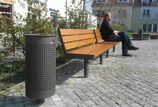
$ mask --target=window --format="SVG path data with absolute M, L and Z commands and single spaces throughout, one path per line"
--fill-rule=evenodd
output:
M 150 10 L 148 9 L 144 9 L 142 15 L 143 18 L 150 18 Z
M 153 32 L 158 32 L 157 29 L 158 31 L 157 27 L 158 28 L 157 24 L 154 24 L 153 27 Z
M 158 18 L 158 14 L 157 12 L 156 18 Z
M 107 2 L 105 1 L 107 0 L 97 0 L 97 2 L 98 4 L 103 3 Z
M 100 12 L 100 10 L 96 10 L 92 12 L 97 16 L 100 17 L 101 10 Z
M 148 2 L 148 0 L 143 0 L 143 2 Z
M 146 32 L 147 25 L 145 24 L 143 24 L 143 32 Z
M 150 17 L 150 10 L 148 8 L 147 13 L 147 17 Z
M 158 2 L 158 0 L 152 0 L 152 2 Z
M 148 32 L 152 32 L 152 24 L 149 24 L 148 27 Z
M 128 3 L 130 1 L 128 0 L 118 0 L 118 3 Z

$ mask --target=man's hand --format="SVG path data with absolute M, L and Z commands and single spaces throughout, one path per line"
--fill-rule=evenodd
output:
M 118 35 L 118 33 L 114 32 L 113 34 L 114 36 Z
M 114 33 L 113 33 L 115 36 L 118 35 L 119 31 L 114 30 Z
M 119 31 L 114 30 L 115 33 L 119 33 Z

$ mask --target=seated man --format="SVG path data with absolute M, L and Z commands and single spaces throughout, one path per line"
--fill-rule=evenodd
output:
M 138 50 L 138 48 L 133 46 L 130 39 L 129 39 L 128 35 L 124 32 L 120 32 L 112 29 L 112 28 L 109 23 L 110 23 L 111 19 L 111 13 L 109 12 L 107 13 L 105 13 L 103 22 L 102 22 L 100 30 L 102 37 L 105 41 L 111 41 L 116 42 L 121 41 L 122 43 L 122 56 L 133 56 L 129 54 L 128 55 L 128 50 Z

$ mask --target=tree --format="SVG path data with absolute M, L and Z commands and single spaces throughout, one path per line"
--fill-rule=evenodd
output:
M 27 4 L 30 11 L 27 13 L 27 17 L 25 18 L 18 14 L 14 14 L 12 18 L 4 17 L 0 18 L 0 32 L 4 37 L 3 42 L 3 46 L 4 46 L 3 50 L 1 50 L 0 58 L 2 59 L 7 56 L 11 55 L 15 55 L 14 54 L 16 48 L 19 52 L 20 51 L 22 50 L 23 54 L 25 54 L 24 43 L 24 34 L 29 34 L 40 33 L 49 34 L 53 33 L 53 29 L 52 31 L 53 26 L 51 22 L 51 20 L 48 16 L 48 11 L 46 5 L 47 0 L 44 2 L 39 1 L 41 0 L 27 0 Z
M 83 11 L 82 7 L 81 9 L 82 5 L 80 4 L 78 4 L 78 5 L 74 7 L 70 6 L 71 7 L 67 8 L 67 18 L 62 17 L 59 15 L 58 14 L 58 18 L 57 22 L 60 28 L 64 28 L 79 29 L 86 29 L 90 27 L 90 23 L 88 19 L 88 15 L 85 11 L 85 10 Z
M 26 19 L 23 20 L 27 23 L 24 25 L 25 33 L 29 34 L 27 33 L 31 34 L 38 33 L 50 34 L 54 32 L 52 30 L 53 26 L 51 22 L 51 18 L 49 17 L 48 16 L 48 10 L 46 6 L 47 0 L 44 1 L 46 2 L 42 2 L 39 0 L 27 0 L 28 7 L 29 11 L 28 11 Z

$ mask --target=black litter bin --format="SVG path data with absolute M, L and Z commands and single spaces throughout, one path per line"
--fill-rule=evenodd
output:
M 25 84 L 26 90 L 26 96 L 30 98 L 38 100 L 42 100 L 45 98 L 50 97 L 55 93 L 56 75 L 56 50 L 57 40 L 56 35 L 35 34 L 34 34 L 26 34 L 25 37 L 25 44 L 26 52 L 25 56 L 26 64 L 25 68 L 26 72 L 26 80 Z

